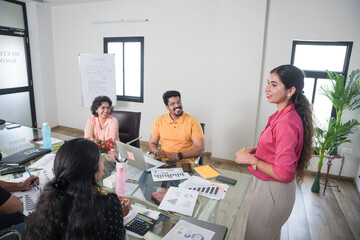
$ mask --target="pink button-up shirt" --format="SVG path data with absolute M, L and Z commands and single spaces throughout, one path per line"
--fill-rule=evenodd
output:
M 269 117 L 268 122 L 265 128 L 262 132 L 259 139 L 255 157 L 265 162 L 272 164 L 274 173 L 284 181 L 280 181 L 265 174 L 258 170 L 254 170 L 251 165 L 248 168 L 252 173 L 256 177 L 263 180 L 275 181 L 289 183 L 293 181 L 295 177 L 296 166 L 300 156 L 303 144 L 303 126 L 301 118 L 295 108 L 294 104 L 291 104 L 278 113 L 278 111 Z
M 96 140 L 97 141 L 101 140 L 104 141 L 109 140 L 111 137 L 113 141 L 118 140 L 119 142 L 119 123 L 117 119 L 111 116 L 109 116 L 106 120 L 105 124 L 102 129 L 101 127 L 98 119 L 99 118 L 94 116 L 90 116 L 86 124 L 86 126 L 84 132 L 84 137 L 90 139 L 91 139 L 91 131 L 93 132 L 93 136 Z

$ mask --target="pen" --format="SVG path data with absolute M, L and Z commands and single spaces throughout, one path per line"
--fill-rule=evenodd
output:
M 124 163 L 129 159 L 125 158 Z
M 32 180 L 34 184 L 35 184 L 37 189 L 39 190 L 39 187 L 36 183 L 34 178 L 33 180 Z M 28 168 L 26 167 L 25 167 L 30 176 L 31 178 L 32 176 Z
M 226 191 L 216 184 L 214 182 L 210 181 L 210 183 L 221 190 L 221 191 L 226 192 Z
M 119 159 L 114 155 L 113 155 L 115 159 L 118 163 L 120 163 Z
M 242 150 L 242 152 L 244 152 L 246 148 L 244 147 Z M 235 158 L 235 163 L 237 163 L 236 160 Z

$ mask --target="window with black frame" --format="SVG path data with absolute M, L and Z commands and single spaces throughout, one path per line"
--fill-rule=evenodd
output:
M 336 117 L 331 101 L 323 95 L 321 93 L 321 88 L 325 88 L 331 84 L 331 83 L 327 76 L 326 70 L 347 76 L 352 47 L 353 42 L 333 42 L 311 41 L 293 41 L 293 46 L 292 50 L 291 63 L 304 71 L 306 77 L 305 79 L 304 94 L 313 105 L 313 112 L 315 124 L 318 126 L 325 127 L 330 116 Z
M 143 93 L 144 89 L 144 37 L 113 37 L 109 38 L 104 38 L 104 53 L 111 53 L 115 54 L 116 89 L 117 100 L 124 101 L 139 102 L 143 102 L 144 98 Z

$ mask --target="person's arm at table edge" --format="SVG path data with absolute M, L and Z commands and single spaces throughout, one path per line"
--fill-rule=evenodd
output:
M 149 151 L 153 153 L 156 156 L 162 156 L 163 154 L 163 152 L 162 151 L 158 149 L 159 139 L 160 141 L 160 136 L 150 135 L 150 137 L 148 145 Z
M 37 176 L 33 175 L 32 177 L 27 178 L 24 182 L 18 183 L 14 183 L 2 181 L 0 179 L 0 187 L 10 192 L 18 191 L 29 190 L 33 187 L 35 187 L 35 185 L 33 182 L 34 179 L 36 183 L 39 184 L 39 179 Z
M 18 212 L 22 210 L 22 204 L 20 200 L 16 197 L 14 195 L 10 195 L 9 199 L 3 204 L 0 207 L 0 212 L 5 214 L 9 214 Z

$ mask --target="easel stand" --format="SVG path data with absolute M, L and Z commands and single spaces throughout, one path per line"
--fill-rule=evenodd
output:
M 336 155 L 326 155 L 326 157 L 328 160 L 328 166 L 326 175 L 325 179 L 323 195 L 325 195 L 325 193 L 327 186 L 332 187 L 336 187 L 339 192 L 340 192 L 339 186 L 339 182 L 341 174 L 345 160 L 345 158 L 343 154 L 338 154 Z M 329 179 L 329 174 L 331 166 L 332 166 L 332 161 L 335 159 L 341 159 L 342 161 L 339 173 L 337 180 L 330 178 Z M 331 181 L 335 183 L 336 184 L 332 185 L 329 183 L 327 182 Z

